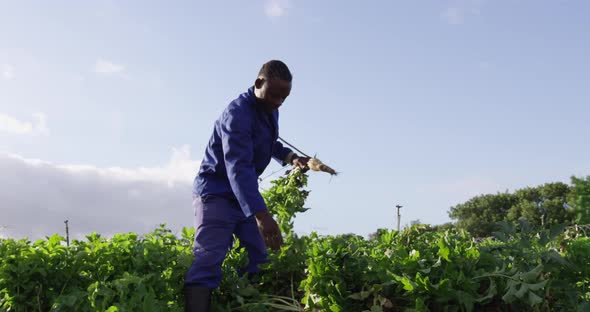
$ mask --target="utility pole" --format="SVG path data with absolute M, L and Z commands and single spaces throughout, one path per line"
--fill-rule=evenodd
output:
M 400 229 L 400 222 L 401 218 L 400 209 L 403 207 L 400 205 L 396 205 L 397 211 L 397 230 L 399 233 Z
M 546 200 L 545 198 L 541 198 L 536 204 L 537 204 L 540 214 L 541 227 L 544 228 L 544 223 L 546 214 L 546 210 L 543 206 L 544 201 Z
M 70 243 L 69 242 L 69 233 L 68 220 L 65 220 L 64 223 L 65 223 L 66 231 L 66 239 L 67 245 L 69 248 Z

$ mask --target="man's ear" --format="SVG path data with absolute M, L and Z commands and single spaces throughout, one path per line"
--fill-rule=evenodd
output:
M 262 88 L 263 84 L 264 86 L 265 79 L 262 77 L 258 77 L 255 82 L 255 88 L 258 89 Z

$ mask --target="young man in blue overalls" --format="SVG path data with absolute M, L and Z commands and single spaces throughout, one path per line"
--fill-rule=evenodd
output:
M 276 250 L 282 245 L 282 238 L 278 225 L 269 213 L 258 188 L 258 178 L 273 158 L 284 165 L 291 164 L 306 170 L 308 157 L 300 157 L 278 142 L 278 109 L 291 92 L 292 76 L 287 66 L 282 61 L 272 60 L 263 65 L 253 86 L 230 103 L 216 122 L 198 173 L 195 179 L 193 192 L 195 216 L 194 262 L 187 272 L 184 291 L 186 311 L 209 312 L 211 291 L 219 286 L 222 276 L 221 265 L 233 241 L 232 237 L 234 233 L 248 252 L 249 264 L 240 272 L 254 274 L 259 272 L 258 265 L 265 262 L 267 257 L 266 247 Z

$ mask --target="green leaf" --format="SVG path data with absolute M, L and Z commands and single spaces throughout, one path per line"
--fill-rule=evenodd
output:
M 415 281 L 415 285 L 418 286 L 427 291 L 429 291 L 430 285 L 430 281 L 428 276 L 424 277 L 419 273 L 416 273 Z
M 514 301 L 516 292 L 517 292 L 516 285 L 516 283 L 512 281 L 509 281 L 508 284 L 508 288 L 505 294 L 503 295 L 502 300 L 507 303 L 510 303 Z
M 444 259 L 449 262 L 451 262 L 450 258 L 449 260 L 450 251 L 449 247 L 446 245 L 442 237 L 438 240 L 439 252 L 438 250 L 438 255 L 442 257 Z
M 423 298 L 416 298 L 415 301 L 415 311 L 418 312 L 428 312 L 429 310 L 426 304 L 425 303 Z
M 525 273 L 523 273 L 522 272 L 521 277 L 523 281 L 528 283 L 536 281 L 538 277 L 541 273 L 543 269 L 543 265 L 541 264 L 539 264 L 539 265 L 530 271 Z
M 485 296 L 478 298 L 475 300 L 477 303 L 481 303 L 490 299 L 494 298 L 497 293 L 497 287 L 495 281 L 492 279 L 490 279 L 490 286 L 489 286 Z
M 565 228 L 565 224 L 555 224 L 551 226 L 550 231 L 549 238 L 552 240 L 564 232 Z
M 373 307 L 372 305 L 370 312 L 383 312 L 383 310 L 380 306 L 376 305 L 374 305 Z
M 524 283 L 522 283 L 520 288 L 514 294 L 515 297 L 519 299 L 522 299 L 525 295 L 525 294 L 529 292 L 529 289 L 528 284 Z
M 247 287 L 243 288 L 238 288 L 237 290 L 238 294 L 239 294 L 244 297 L 252 297 L 259 294 L 259 291 L 253 287 Z
M 436 264 L 432 265 L 432 268 L 436 268 L 441 266 L 442 264 L 441 258 L 439 257 L 435 263 Z
M 408 291 L 413 291 L 415 287 L 415 285 L 411 280 L 404 276 L 401 280 L 401 281 L 404 286 L 403 288 Z
M 543 289 L 549 280 L 544 280 L 544 281 L 534 284 L 527 284 L 528 288 L 533 291 L 537 291 L 538 290 Z
M 474 297 L 471 294 L 464 291 L 460 291 L 460 290 L 456 293 L 458 293 L 459 302 L 464 306 L 465 306 L 467 311 L 472 311 L 475 301 Z
M 369 297 L 372 293 L 371 291 L 360 291 L 362 292 L 355 293 L 350 295 L 349 298 L 356 300 L 363 300 Z
M 528 298 L 527 303 L 528 301 L 529 305 L 534 306 L 543 302 L 543 299 L 539 296 L 537 295 L 533 292 L 529 292 L 528 294 Z

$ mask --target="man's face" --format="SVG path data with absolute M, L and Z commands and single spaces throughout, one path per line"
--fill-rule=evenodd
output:
M 257 96 L 258 101 L 262 104 L 266 112 L 270 113 L 278 109 L 289 95 L 290 94 L 292 83 L 287 81 L 276 79 L 271 79 L 269 80 L 263 77 L 259 77 L 256 81 L 255 86 L 258 89 Z

